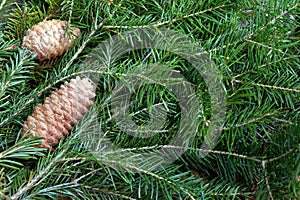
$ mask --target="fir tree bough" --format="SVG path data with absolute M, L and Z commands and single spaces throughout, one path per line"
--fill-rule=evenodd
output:
M 299 20 L 300 4 L 298 0 L 255 1 L 251 0 L 223 1 L 213 0 L 201 1 L 191 0 L 181 1 L 143 0 L 139 1 L 119 0 L 110 1 L 106 0 L 26 0 L 22 1 L 0 0 L 0 135 L 1 139 L 0 152 L 0 199 L 186 199 L 300 199 L 300 128 L 299 124 L 300 104 Z M 216 147 L 211 150 L 200 149 L 211 115 L 210 97 L 205 83 L 188 62 L 171 53 L 155 49 L 136 50 L 128 53 L 111 65 L 92 71 L 93 76 L 102 75 L 97 82 L 96 98 L 91 110 L 52 153 L 36 147 L 40 144 L 39 137 L 28 138 L 21 137 L 22 125 L 37 104 L 42 103 L 49 94 L 65 82 L 77 76 L 91 75 L 91 71 L 82 69 L 80 65 L 98 44 L 119 33 L 142 27 L 152 27 L 172 29 L 192 38 L 205 49 L 216 64 L 221 73 L 226 93 L 227 102 L 226 121 Z M 177 99 L 169 89 L 157 84 L 145 84 L 136 89 L 132 97 L 133 103 L 129 109 L 136 124 L 143 126 L 149 122 L 149 110 L 156 107 L 165 109 L 156 111 L 162 114 L 167 111 L 167 118 L 162 130 L 148 138 L 135 138 L 123 132 L 117 127 L 111 112 L 111 106 L 104 104 L 119 81 L 124 81 L 128 72 L 140 65 L 152 64 L 158 62 L 162 63 L 174 70 L 180 71 L 197 90 L 197 95 L 201 102 L 202 112 L 193 142 L 186 152 L 175 162 L 158 170 L 152 170 L 161 163 L 151 163 L 152 157 L 140 161 L 134 156 L 139 152 L 149 152 L 159 149 L 175 149 L 181 147 L 168 145 L 180 123 L 180 110 Z M 53 60 L 42 62 L 37 62 L 34 55 L 22 48 L 22 39 L 28 29 L 46 19 L 57 19 L 66 21 L 81 30 L 82 35 L 64 55 Z M 99 122 L 108 140 L 121 148 L 107 153 L 104 145 L 97 151 L 104 153 L 96 158 L 88 149 L 88 141 L 81 140 L 80 135 L 87 135 L 96 129 L 99 124 L 93 124 L 93 120 Z M 209 154 L 203 158 L 199 155 L 204 152 Z M 107 144 L 104 139 L 99 144 Z

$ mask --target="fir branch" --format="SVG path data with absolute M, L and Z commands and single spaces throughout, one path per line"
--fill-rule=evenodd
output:
M 71 6 L 70 4 L 71 8 L 69 14 L 69 21 L 68 19 L 70 25 L 71 23 L 72 16 L 74 4 L 74 0 L 71 0 Z
M 294 149 L 290 149 L 290 150 L 282 154 L 281 155 L 270 159 L 264 160 L 265 164 L 273 162 L 282 158 L 286 156 L 296 150 Z
M 270 186 L 269 182 L 268 173 L 266 169 L 266 161 L 262 161 L 261 164 L 264 172 L 265 182 L 266 180 L 267 189 L 269 194 L 269 198 L 272 200 L 274 199 L 273 196 Z
M 278 15 L 271 20 L 267 23 L 264 25 L 260 27 L 259 27 L 257 31 L 254 31 L 252 32 L 243 39 L 249 39 L 254 36 L 258 33 L 263 30 L 270 25 L 275 24 L 276 21 L 280 19 L 287 14 L 294 10 L 298 7 L 300 6 L 300 3 L 298 3 L 296 4 L 290 8 L 283 12 Z
M 10 169 L 9 168 L 18 170 L 20 167 L 24 167 L 22 162 L 24 160 L 35 159 L 39 156 L 43 156 L 45 154 L 41 153 L 45 150 L 41 148 L 36 148 L 35 146 L 40 144 L 40 140 L 37 140 L 40 138 L 34 137 L 32 138 L 26 138 L 28 139 L 18 141 L 16 144 L 11 147 L 0 153 L 0 166 L 4 167 L 8 169 Z M 17 159 L 21 160 L 21 161 L 15 160 Z
M 111 195 L 112 196 L 113 196 L 119 197 L 123 199 L 134 200 L 138 200 L 135 198 L 133 198 L 129 196 L 127 196 L 123 194 L 119 194 L 116 192 L 112 192 L 105 190 L 97 188 L 95 188 L 91 186 L 82 186 L 85 188 L 89 190 L 95 191 Z
M 6 0 L 2 0 L 1 4 L 0 5 L 0 9 L 1 11 L 6 2 Z
M 71 182 L 77 184 L 78 184 L 78 182 L 84 178 L 85 178 L 91 175 L 92 174 L 97 172 L 98 171 L 103 171 L 103 168 L 97 168 L 99 169 L 94 169 L 86 174 L 83 175 Z
M 170 20 L 162 22 L 155 24 L 148 25 L 142 26 L 113 26 L 107 25 L 103 26 L 103 28 L 110 29 L 124 29 L 141 28 L 145 28 L 150 26 L 151 27 L 158 27 L 167 24 L 173 23 L 184 19 L 188 19 L 188 18 L 203 14 L 209 12 L 225 7 L 225 5 L 221 5 L 213 8 L 210 8 L 206 10 L 201 11 L 187 15 L 183 16 L 184 17 L 177 18 Z
M 48 171 L 51 171 L 57 162 L 67 151 L 68 150 L 63 150 L 56 156 L 55 157 L 45 168 L 41 170 L 37 176 L 36 176 L 25 185 L 21 188 L 20 187 L 19 191 L 11 196 L 11 200 L 16 200 L 23 196 L 27 191 L 36 186 L 40 182 L 47 177 L 46 174 L 50 172 Z
M 168 145 L 153 145 L 155 146 L 151 146 L 132 148 L 124 148 L 120 150 L 116 150 L 115 153 L 130 152 L 141 151 L 145 150 L 164 149 L 169 149 L 184 150 L 188 150 L 202 152 L 210 153 L 215 154 L 225 155 L 232 156 L 245 159 L 250 160 L 257 162 L 261 162 L 264 160 L 248 156 L 235 153 L 215 150 L 204 149 L 187 147 L 178 146 Z
M 213 193 L 209 195 L 214 196 L 222 196 L 220 197 L 226 196 L 235 196 L 233 198 L 236 196 L 245 196 L 246 197 L 250 195 L 255 195 L 255 192 L 245 192 L 241 193 L 237 192 L 233 194 L 229 194 L 229 195 L 227 193 L 223 194 L 225 193 Z
M 1 192 L 0 193 L 0 198 L 3 198 L 3 200 L 10 200 L 10 197 L 6 195 Z
M 258 122 L 265 118 L 269 117 L 277 113 L 267 113 L 263 115 L 263 116 L 255 118 L 243 123 L 239 124 L 235 124 L 234 126 L 228 127 L 224 127 L 223 130 L 229 130 L 233 128 L 237 128 L 245 126 L 253 123 Z
M 141 173 L 154 177 L 155 179 L 163 181 L 167 183 L 176 187 L 178 187 L 176 183 L 163 177 L 151 172 L 130 164 L 128 163 L 120 163 L 119 161 L 115 160 L 109 160 L 99 159 L 99 161 L 101 161 L 105 163 L 109 163 L 113 165 L 117 164 L 128 169 L 134 170 L 140 173 Z M 183 191 L 184 193 L 188 195 L 189 198 L 193 200 L 197 200 L 194 197 L 188 190 L 181 186 L 179 186 L 179 189 Z
M 292 152 L 296 150 L 295 149 L 291 149 L 283 154 L 277 157 L 272 158 L 268 159 L 264 159 L 260 158 L 260 159 L 245 155 L 235 153 L 231 152 L 220 151 L 216 150 L 211 150 L 207 149 L 195 148 L 188 147 L 188 148 L 180 146 L 164 145 L 156 145 L 152 146 L 141 147 L 131 148 L 125 148 L 118 150 L 114 151 L 117 153 L 127 152 L 129 151 L 130 152 L 146 150 L 161 149 L 161 148 L 170 149 L 178 149 L 195 151 L 204 152 L 215 154 L 232 156 L 245 159 L 250 160 L 261 163 L 263 162 L 266 164 L 277 160 L 282 158 L 286 156 Z
M 95 22 L 93 30 L 91 31 L 87 37 L 87 39 L 83 41 L 79 48 L 78 48 L 76 52 L 73 56 L 68 62 L 65 67 L 62 71 L 63 72 L 67 71 L 68 69 L 78 57 L 80 53 L 84 50 L 89 42 L 93 37 L 97 30 L 101 27 L 102 27 L 103 23 L 102 21 L 99 25 L 97 22 Z
M 70 182 L 60 184 L 51 186 L 49 187 L 44 188 L 40 190 L 39 189 L 39 193 L 43 195 L 50 191 L 61 190 L 63 189 L 61 188 L 66 188 L 66 189 L 78 187 L 78 188 L 83 186 L 82 185 L 81 183 L 78 183 L 83 179 L 99 171 L 100 171 L 104 170 L 101 168 L 97 168 L 99 169 L 95 169 L 75 179 Z M 32 194 L 27 196 L 27 198 L 34 198 L 34 197 L 39 195 L 38 193 L 36 194 Z
M 276 90 L 281 90 L 291 92 L 300 93 L 300 90 L 296 89 L 287 88 L 276 86 L 271 85 L 267 85 L 263 84 L 250 82 L 251 85 L 257 86 L 261 87 L 268 88 Z M 243 81 L 239 80 L 232 80 L 235 82 L 240 83 L 244 83 Z
M 246 41 L 250 43 L 252 43 L 256 45 L 264 47 L 271 50 L 274 50 L 280 53 L 285 53 L 280 49 L 279 49 L 272 47 L 269 46 L 261 43 L 259 42 L 258 42 L 245 38 L 245 42 Z
M 24 54 L 21 50 L 17 56 L 15 53 L 16 60 L 14 63 L 12 59 L 11 60 L 12 65 L 11 69 L 7 64 L 6 67 L 7 72 L 6 70 L 7 75 L 3 74 L 2 73 L 2 77 L 5 77 L 4 81 L 2 78 L 0 94 L 0 102 L 4 99 L 1 99 L 1 98 L 6 92 L 9 88 L 17 85 L 18 84 L 22 83 L 26 77 L 29 77 L 27 75 L 23 75 L 21 74 L 25 74 L 28 72 L 27 70 L 33 67 L 32 62 L 30 63 L 28 63 L 28 61 L 31 56 L 27 55 L 26 56 L 27 52 L 24 52 Z
M 297 126 L 298 124 L 291 121 L 290 120 L 280 119 L 276 117 L 271 117 L 271 119 L 276 121 L 290 125 Z
M 291 57 L 285 57 L 275 60 L 276 61 L 266 63 L 258 66 L 254 69 L 253 70 L 245 71 L 232 77 L 231 79 L 233 80 L 231 81 L 233 85 L 234 80 L 235 80 L 239 77 L 244 75 L 250 72 L 252 72 L 259 69 L 269 66 L 277 64 L 281 62 L 286 61 L 293 59 L 294 59 L 297 57 L 295 56 Z
M 98 21 L 97 17 L 98 17 L 100 12 L 102 12 L 98 9 L 97 8 L 96 16 L 96 20 L 95 20 L 93 25 L 91 31 L 86 38 L 82 43 L 70 60 L 68 61 L 66 65 L 62 71 L 62 73 L 63 73 L 68 70 L 68 69 L 78 57 L 81 52 L 85 49 L 87 45 L 93 37 L 97 31 L 98 30 L 103 26 L 106 20 L 108 20 L 107 18 L 102 21 L 103 22 L 98 23 Z M 117 10 L 117 9 L 121 7 L 122 5 L 123 0 L 117 5 L 119 6 L 115 7 L 112 13 L 112 16 Z
M 77 161 L 86 161 L 89 159 L 85 157 L 78 157 L 72 158 L 74 157 L 70 158 L 62 158 L 57 160 L 57 162 L 62 162 Z
M 249 33 L 245 35 L 241 38 L 231 43 L 224 45 L 222 45 L 213 49 L 210 49 L 208 52 L 212 53 L 218 51 L 222 50 L 220 49 L 225 49 L 238 43 L 244 40 L 246 40 L 245 41 L 250 39 L 258 33 L 263 30 L 268 26 L 275 23 L 276 21 L 280 19 L 285 15 L 296 9 L 296 8 L 300 6 L 299 2 L 298 4 L 297 4 L 293 6 L 289 9 L 279 15 L 275 17 L 264 25 L 259 27 L 257 30 L 253 31 L 249 31 Z

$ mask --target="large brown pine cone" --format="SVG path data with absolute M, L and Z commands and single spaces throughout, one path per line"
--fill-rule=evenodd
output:
M 36 53 L 36 59 L 39 61 L 43 61 L 53 59 L 60 56 L 65 53 L 68 48 L 72 46 L 76 37 L 80 35 L 80 29 L 71 26 L 67 30 L 67 21 L 63 21 L 54 19 L 53 20 L 45 21 L 45 20 L 31 27 L 31 29 L 27 30 L 26 34 L 23 39 L 22 48 L 28 48 L 32 51 Z
M 49 151 L 53 147 L 57 146 L 60 140 L 64 135 L 68 135 L 69 131 L 72 129 L 72 125 L 76 124 L 78 120 L 82 119 L 84 113 L 88 112 L 88 108 L 93 104 L 93 100 L 95 96 L 95 87 L 89 78 L 85 78 L 81 79 L 80 77 L 76 77 L 76 79 L 72 79 L 69 83 L 65 82 L 60 88 L 52 92 L 49 97 L 46 98 L 44 104 L 40 104 L 36 106 L 31 116 L 28 116 L 27 121 L 24 122 L 23 128 L 22 135 L 29 132 L 29 137 L 36 136 L 44 136 L 41 147 L 47 148 Z

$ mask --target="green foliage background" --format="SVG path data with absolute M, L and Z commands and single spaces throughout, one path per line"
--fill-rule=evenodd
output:
M 300 5 L 298 0 L 260 1 L 250 0 L 223 1 L 215 0 L 198 1 L 194 0 L 142 0 L 138 1 L 124 0 L 115 1 L 85 0 L 34 0 L 20 1 L 0 0 L 0 138 L 0 199 L 202 199 L 296 199 L 300 197 L 300 165 L 299 146 L 300 142 L 299 119 L 300 112 L 299 17 Z M 227 110 L 226 121 L 217 145 L 206 157 L 200 158 L 202 140 L 206 132 L 211 110 L 205 84 L 189 64 L 176 56 L 159 50 L 143 50 L 130 53 L 111 66 L 102 69 L 103 76 L 97 85 L 97 100 L 92 110 L 101 111 L 97 118 L 103 122 L 103 128 L 111 141 L 123 148 L 122 152 L 112 152 L 108 160 L 105 156 L 97 158 L 86 149 L 87 144 L 78 139 L 78 134 L 89 130 L 88 115 L 52 153 L 33 147 L 40 142 L 35 138 L 27 139 L 19 137 L 23 123 L 36 105 L 43 102 L 46 96 L 64 82 L 81 73 L 79 65 L 93 49 L 98 44 L 111 36 L 134 28 L 151 26 L 172 29 L 191 37 L 205 49 L 213 59 L 221 73 L 227 93 Z M 171 139 L 178 124 L 179 111 L 176 103 L 177 99 L 165 88 L 152 84 L 145 85 L 137 90 L 134 96 L 137 100 L 131 110 L 137 123 L 141 125 L 147 122 L 149 115 L 146 108 L 155 106 L 163 101 L 167 105 L 169 117 L 164 128 L 169 131 L 157 134 L 149 139 L 133 138 L 119 130 L 111 119 L 109 107 L 105 107 L 104 103 L 118 80 L 123 80 L 123 75 L 145 61 L 149 63 L 161 62 L 179 71 L 201 91 L 198 95 L 203 103 L 203 114 L 199 120 L 199 126 L 192 145 L 181 158 L 160 170 L 151 171 L 151 162 L 151 158 L 145 162 L 146 168 L 141 163 L 129 161 L 134 152 L 151 150 L 165 147 Z M 45 63 L 37 63 L 29 53 L 21 48 L 22 38 L 28 28 L 47 18 L 66 20 L 81 30 L 82 34 L 73 48 L 60 58 Z M 115 167 L 119 160 L 128 156 L 128 162 L 121 163 L 122 169 Z M 290 18 L 287 14 L 294 16 L 298 21 Z

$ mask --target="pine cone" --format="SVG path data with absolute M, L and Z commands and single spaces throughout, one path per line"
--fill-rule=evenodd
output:
M 88 112 L 88 108 L 93 104 L 93 99 L 95 96 L 95 88 L 92 84 L 90 79 L 86 78 L 81 79 L 77 76 L 76 79 L 72 79 L 70 83 L 66 82 L 57 90 L 52 92 L 49 97 L 46 98 L 44 104 L 40 104 L 36 106 L 31 116 L 28 116 L 27 121 L 24 122 L 23 128 L 22 135 L 29 132 L 31 133 L 28 137 L 39 136 L 44 136 L 41 147 L 47 148 L 49 150 L 58 145 L 59 141 L 63 136 L 68 135 L 69 131 L 72 129 L 72 125 L 76 124 L 78 120 L 82 119 L 84 113 Z
M 74 41 L 76 37 L 80 35 L 80 29 L 72 27 L 71 26 L 67 34 L 67 21 L 56 20 L 54 19 L 47 21 L 43 21 L 32 27 L 31 29 L 27 30 L 26 34 L 23 39 L 23 43 L 22 48 L 28 47 L 31 51 L 35 52 L 37 56 L 36 59 L 39 61 L 43 61 L 53 59 L 60 56 L 65 53 L 68 48 L 72 46 Z

